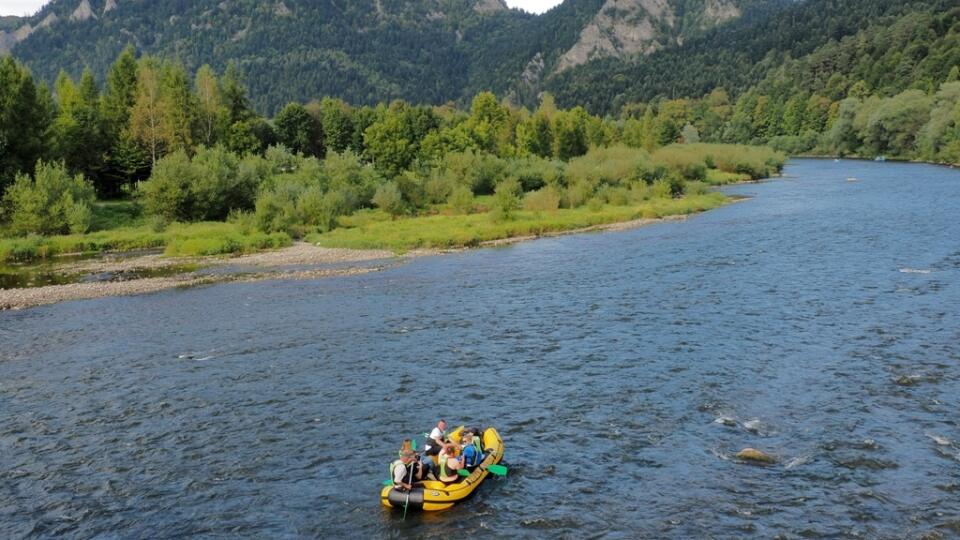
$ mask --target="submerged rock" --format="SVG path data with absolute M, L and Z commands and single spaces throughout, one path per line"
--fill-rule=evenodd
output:
M 759 463 L 770 464 L 775 463 L 776 459 L 765 452 L 752 448 L 745 448 L 736 454 L 737 458 L 742 460 Z
M 722 416 L 715 419 L 714 423 L 730 427 L 736 426 L 736 420 L 731 417 Z

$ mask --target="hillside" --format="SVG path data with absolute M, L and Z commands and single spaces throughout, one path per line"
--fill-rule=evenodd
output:
M 583 105 L 594 112 L 617 112 L 623 104 L 661 97 L 700 97 L 718 87 L 737 94 L 758 83 L 772 70 L 790 59 L 800 58 L 827 44 L 855 34 L 878 21 L 900 17 L 915 11 L 945 11 L 956 4 L 950 0 L 875 0 L 852 2 L 837 2 L 833 0 L 809 0 L 802 2 L 768 3 L 727 24 L 716 28 L 678 47 L 671 48 L 646 57 L 622 60 L 604 59 L 567 71 L 549 80 L 545 87 L 555 94 L 559 103 Z
M 331 0 L 241 0 L 227 3 L 215 0 L 152 2 L 145 0 L 55 0 L 33 17 L 0 31 L 0 51 L 9 50 L 43 80 L 52 81 L 62 68 L 76 78 L 86 65 L 101 79 L 109 64 L 128 43 L 140 52 L 179 59 L 190 71 L 207 62 L 220 71 L 233 60 L 245 74 L 257 109 L 271 114 L 290 100 L 305 100 L 322 95 L 339 96 L 358 104 L 401 99 L 419 103 L 459 102 L 485 88 L 511 95 L 517 101 L 533 104 L 547 79 L 600 59 L 618 60 L 674 47 L 738 17 L 758 1 L 752 0 L 569 0 L 541 17 L 509 9 L 502 0 L 365 0 L 346 2 Z

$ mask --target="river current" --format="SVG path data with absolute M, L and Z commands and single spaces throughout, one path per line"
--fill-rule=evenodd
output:
M 786 537 L 939 538 L 960 533 L 960 171 L 935 166 L 831 160 L 792 160 L 781 179 L 727 190 L 751 198 L 706 214 L 623 232 L 577 235 L 415 260 L 379 273 L 334 279 L 217 285 L 132 297 L 74 302 L 0 314 L 0 538 L 352 537 L 474 537 L 677 538 Z M 379 506 L 379 489 L 402 438 L 426 432 L 440 416 L 455 424 L 495 425 L 504 439 L 508 477 L 486 481 L 472 499 L 448 512 L 402 517 Z M 775 455 L 777 464 L 757 467 L 733 457 L 747 446 Z

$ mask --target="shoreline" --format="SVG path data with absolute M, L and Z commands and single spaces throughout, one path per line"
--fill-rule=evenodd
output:
M 131 256 L 121 253 L 108 254 L 101 258 L 61 263 L 56 270 L 63 272 L 90 274 L 172 269 L 193 265 L 194 270 L 161 277 L 145 277 L 114 281 L 86 282 L 26 288 L 0 289 L 0 311 L 14 311 L 69 301 L 148 294 L 174 289 L 226 283 L 247 283 L 272 280 L 303 280 L 366 274 L 392 268 L 416 258 L 462 252 L 475 249 L 502 247 L 538 239 L 594 232 L 624 231 L 662 222 L 685 221 L 689 216 L 685 214 L 655 218 L 644 218 L 534 235 L 519 236 L 482 242 L 478 245 L 446 249 L 417 249 L 399 255 L 387 250 L 374 250 L 322 247 L 306 242 L 299 242 L 290 247 L 229 258 L 219 257 L 164 257 L 159 254 Z M 748 198 L 731 198 L 730 205 Z

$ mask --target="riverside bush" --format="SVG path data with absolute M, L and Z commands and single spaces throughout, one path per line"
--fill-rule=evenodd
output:
M 594 190 L 593 185 L 586 181 L 577 181 L 570 184 L 564 193 L 563 204 L 566 208 L 576 208 L 582 206 L 592 197 Z
M 388 182 L 381 185 L 376 191 L 372 200 L 373 204 L 385 212 L 394 217 L 401 215 L 405 212 L 405 206 L 402 194 L 399 188 L 395 182 Z
M 532 211 L 536 211 L 553 212 L 559 209 L 561 201 L 561 195 L 557 188 L 550 186 L 546 186 L 538 190 L 527 194 L 524 200 L 523 206 L 525 210 Z
M 511 177 L 505 179 L 498 184 L 495 191 L 493 208 L 490 213 L 491 217 L 494 221 L 503 221 L 511 219 L 515 211 L 521 208 L 521 201 L 522 189 L 518 180 Z
M 18 174 L 13 185 L 8 188 L 3 198 L 4 214 L 9 221 L 9 231 L 16 235 L 37 234 L 47 235 L 70 232 L 81 233 L 89 229 L 92 218 L 91 208 L 95 200 L 94 185 L 81 175 L 70 176 L 62 162 L 50 163 L 39 161 L 33 178 L 25 174 Z
M 239 157 L 220 146 L 210 148 L 201 147 L 192 159 L 184 151 L 178 151 L 158 160 L 149 179 L 140 186 L 140 194 L 147 214 L 161 216 L 171 221 L 224 220 L 232 209 L 249 209 L 253 207 L 255 195 L 262 180 L 258 173 L 261 169 L 251 161 L 246 161 L 241 169 Z
M 584 183 L 595 189 L 602 184 L 617 185 L 628 185 L 641 178 L 643 172 L 648 170 L 653 166 L 649 155 L 645 150 L 619 145 L 605 148 L 598 148 L 592 149 L 583 156 L 573 159 L 568 164 L 565 171 L 569 184 Z
M 457 186 L 452 192 L 447 202 L 450 207 L 458 214 L 469 214 L 474 212 L 474 196 L 472 190 L 466 186 Z
M 468 214 L 473 213 L 475 206 L 475 199 L 472 190 L 466 186 L 457 186 L 448 198 L 447 203 L 450 208 L 454 213 L 461 214 Z

